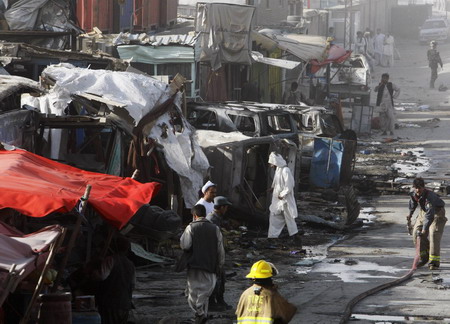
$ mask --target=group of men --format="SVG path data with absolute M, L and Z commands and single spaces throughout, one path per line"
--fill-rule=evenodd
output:
M 180 239 L 180 245 L 182 250 L 189 254 L 187 261 L 187 294 L 188 304 L 195 314 L 195 323 L 206 323 L 208 316 L 208 310 L 211 306 L 217 310 L 224 310 L 232 308 L 224 301 L 225 281 L 224 263 L 225 259 L 225 252 L 221 228 L 224 221 L 224 216 L 232 204 L 225 196 L 217 196 L 217 186 L 209 180 L 202 188 L 202 197 L 192 209 L 193 221 L 187 226 Z M 238 323 L 258 323 L 262 319 L 280 320 L 280 323 L 288 323 L 297 309 L 279 295 L 271 280 L 274 266 L 262 260 L 255 264 L 247 277 L 252 279 L 256 288 L 244 292 L 236 311 Z M 295 220 L 298 216 L 296 203 L 294 195 L 294 178 L 284 158 L 279 154 L 272 152 L 269 157 L 268 163 L 275 171 L 271 188 L 272 192 L 272 202 L 269 208 L 270 212 L 268 238 L 274 239 L 279 237 L 285 225 L 290 236 L 297 241 L 298 228 Z M 243 306 L 254 302 L 258 298 L 257 307 Z M 247 295 L 255 295 L 255 298 L 246 298 Z M 277 303 L 273 303 L 274 299 Z
M 381 29 L 377 29 L 376 35 L 367 28 L 365 32 L 359 31 L 357 32 L 357 36 L 355 42 L 355 53 L 364 55 L 367 59 L 372 69 L 377 65 L 385 67 L 391 67 L 394 65 L 395 43 L 394 37 L 388 32 L 384 35 L 381 31 Z

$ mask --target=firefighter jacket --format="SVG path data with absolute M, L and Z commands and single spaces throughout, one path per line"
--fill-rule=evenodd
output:
M 415 192 L 410 192 L 410 198 L 409 205 L 410 215 L 412 216 L 414 212 L 418 205 L 420 205 L 420 207 L 425 213 L 424 217 L 423 228 L 424 231 L 428 231 L 429 228 L 434 219 L 435 214 L 438 208 L 443 208 L 445 204 L 443 200 L 435 193 L 426 189 L 425 189 L 419 197 Z
M 280 324 L 285 324 L 290 322 L 296 312 L 297 308 L 281 296 L 277 290 L 276 286 L 268 287 L 264 287 L 255 284 L 248 288 L 241 296 L 236 310 L 237 320 L 237 324 Z

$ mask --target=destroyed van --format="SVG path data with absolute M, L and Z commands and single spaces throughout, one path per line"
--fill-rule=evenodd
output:
M 219 194 L 227 197 L 232 203 L 232 212 L 234 216 L 263 227 L 267 225 L 269 212 L 268 208 L 271 202 L 271 193 L 269 189 L 272 184 L 274 173 L 273 169 L 269 167 L 268 162 L 269 154 L 274 151 L 282 155 L 293 173 L 296 169 L 297 153 L 297 145 L 288 139 L 280 139 L 269 136 L 257 137 L 249 137 L 237 132 L 226 133 L 208 130 L 196 130 L 196 136 L 211 165 L 210 177 L 217 186 Z M 297 194 L 297 186 L 294 193 Z
M 298 144 L 298 130 L 295 122 L 289 113 L 279 108 L 279 105 L 273 104 L 259 104 L 248 102 L 201 103 L 191 102 L 187 106 L 187 119 L 196 129 L 211 130 L 226 132 L 238 131 L 247 136 L 254 137 L 269 136 L 275 136 L 281 138 L 288 138 Z

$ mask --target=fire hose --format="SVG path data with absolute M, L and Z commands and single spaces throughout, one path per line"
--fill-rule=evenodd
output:
M 417 268 L 420 256 L 420 242 L 421 238 L 420 235 L 417 235 L 416 240 L 415 252 L 416 252 L 412 266 L 408 273 L 402 277 L 397 279 L 380 285 L 364 292 L 351 299 L 347 305 L 344 312 L 342 317 L 339 323 L 344 324 L 348 321 L 352 313 L 352 310 L 355 305 L 365 298 L 381 291 L 388 288 L 393 287 L 402 283 L 411 278 L 414 272 Z M 408 230 L 411 228 L 408 226 Z

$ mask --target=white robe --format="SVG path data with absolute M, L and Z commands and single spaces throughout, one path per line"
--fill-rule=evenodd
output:
M 278 237 L 285 225 L 288 226 L 289 235 L 293 235 L 298 232 L 295 220 L 298 216 L 296 200 L 294 194 L 295 181 L 291 171 L 284 160 L 280 155 L 271 153 L 269 159 L 269 163 L 277 166 L 272 185 L 273 191 L 272 198 L 272 202 L 269 208 L 270 214 L 269 237 Z

